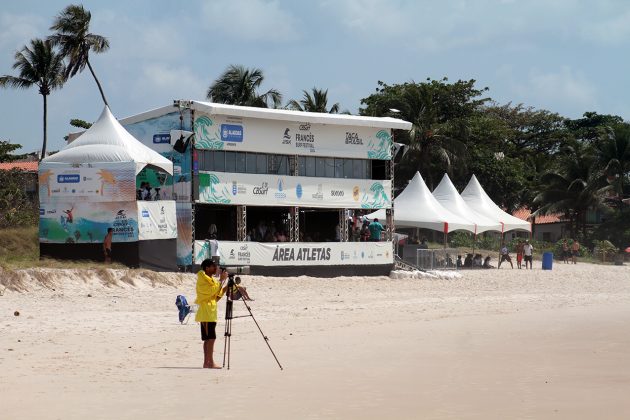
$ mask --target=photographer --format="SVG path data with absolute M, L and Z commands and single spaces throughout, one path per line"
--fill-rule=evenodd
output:
M 217 263 L 210 259 L 205 259 L 201 265 L 201 269 L 197 275 L 196 291 L 197 295 L 195 302 L 199 307 L 195 317 L 195 321 L 200 323 L 204 354 L 204 361 L 203 368 L 210 368 L 219 369 L 222 367 L 213 361 L 213 351 L 216 338 L 217 308 L 217 301 L 221 299 L 225 292 L 227 287 L 224 283 L 228 276 L 228 271 L 222 271 L 218 282 L 213 276 L 217 273 L 218 269 Z

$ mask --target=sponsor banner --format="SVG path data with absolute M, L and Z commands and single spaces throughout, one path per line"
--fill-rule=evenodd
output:
M 195 134 L 195 147 L 199 149 L 214 150 L 261 152 L 266 153 L 271 152 L 289 155 L 327 156 L 366 159 L 390 160 L 392 141 L 390 130 L 366 127 L 331 125 L 269 120 L 218 115 L 211 115 L 200 113 L 195 120 L 193 129 Z
M 71 202 L 84 199 L 94 202 L 133 201 L 136 196 L 135 162 L 125 162 L 121 163 L 74 164 L 42 163 L 39 169 L 39 195 L 41 204 L 58 201 L 64 202 Z
M 137 208 L 139 232 L 138 239 L 143 240 L 170 239 L 177 237 L 177 229 L 176 210 L 175 201 L 137 201 Z
M 376 265 L 393 263 L 393 247 L 391 242 L 351 242 L 287 243 L 267 243 L 251 242 L 219 241 L 219 250 L 222 265 L 235 266 L 251 265 L 256 266 L 289 266 L 312 265 Z M 195 241 L 195 263 L 200 264 L 205 258 L 209 258 L 209 247 L 207 241 Z
M 208 203 L 265 206 L 296 206 L 322 208 L 331 208 L 372 209 L 391 208 L 391 180 L 369 180 L 284 176 L 214 172 L 199 172 L 199 202 Z
M 177 228 L 177 264 L 180 266 L 188 266 L 192 265 L 192 249 L 193 245 L 192 228 L 192 203 L 177 203 L 176 206 Z
M 102 243 L 109 228 L 113 228 L 113 242 L 133 242 L 138 240 L 137 202 L 116 202 L 108 203 L 83 201 L 71 203 L 56 203 L 40 204 L 39 241 L 45 243 Z

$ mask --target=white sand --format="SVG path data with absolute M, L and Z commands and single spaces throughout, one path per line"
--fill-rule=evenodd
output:
M 497 270 L 466 272 L 458 279 L 339 278 L 335 279 L 242 277 L 255 301 L 250 305 L 285 369 L 280 372 L 250 317 L 233 320 L 232 370 L 201 370 L 201 345 L 197 324 L 179 325 L 174 300 L 179 292 L 194 300 L 194 277 L 190 275 L 155 276 L 136 272 L 121 281 L 124 272 L 82 273 L 70 270 L 28 270 L 18 279 L 22 292 L 7 290 L 0 298 L 0 419 L 197 419 L 206 418 L 305 419 L 318 418 L 397 419 L 420 418 L 453 419 L 531 419 L 630 418 L 630 267 L 555 264 L 553 271 Z M 215 357 L 222 361 L 223 340 L 220 336 Z M 246 313 L 238 301 L 237 312 Z

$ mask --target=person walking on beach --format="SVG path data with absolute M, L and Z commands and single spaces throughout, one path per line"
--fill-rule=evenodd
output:
M 500 257 L 497 269 L 500 269 L 501 264 L 503 261 L 507 261 L 510 263 L 512 270 L 514 267 L 507 247 L 504 243 L 503 245 L 500 252 Z
M 524 246 L 523 244 L 523 252 L 525 264 L 525 268 L 527 269 L 528 263 L 529 261 L 529 268 L 533 270 L 533 247 L 527 239 Z
M 578 241 L 576 240 L 575 239 L 571 247 L 572 260 L 573 264 L 577 264 L 577 258 L 579 254 L 580 249 L 580 245 Z
M 522 269 L 523 251 L 524 247 L 523 243 L 519 238 L 517 245 L 516 244 L 516 249 L 517 257 L 516 255 L 517 261 L 517 265 L 518 269 Z
M 213 357 L 213 353 L 216 336 L 217 310 L 217 302 L 224 294 L 227 287 L 223 285 L 229 273 L 226 270 L 222 271 L 218 282 L 213 276 L 216 274 L 218 266 L 212 259 L 205 259 L 201 265 L 201 269 L 197 274 L 196 292 L 197 294 L 195 304 L 199 305 L 195 318 L 195 321 L 200 323 L 201 333 L 201 338 L 203 342 L 203 347 L 204 357 L 203 368 L 221 369 L 221 366 L 215 363 Z
M 563 262 L 566 264 L 568 264 L 568 260 L 570 255 L 569 247 L 568 243 L 566 239 L 564 239 L 562 243 L 562 254 Z
M 107 233 L 104 239 L 103 246 L 103 250 L 106 264 L 110 264 L 112 261 L 112 247 L 113 231 L 113 227 L 112 229 L 111 227 L 107 229 Z
M 377 242 L 381 240 L 381 233 L 384 229 L 384 227 L 380 223 L 378 218 L 375 218 L 372 223 L 371 222 L 369 226 L 370 236 L 370 241 L 374 241 Z

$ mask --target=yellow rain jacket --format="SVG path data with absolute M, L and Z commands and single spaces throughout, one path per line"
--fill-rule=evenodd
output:
M 195 317 L 195 322 L 217 322 L 217 301 L 222 297 L 224 293 L 219 282 L 212 277 L 206 275 L 204 271 L 198 271 L 196 289 L 197 296 L 195 302 L 199 307 Z

